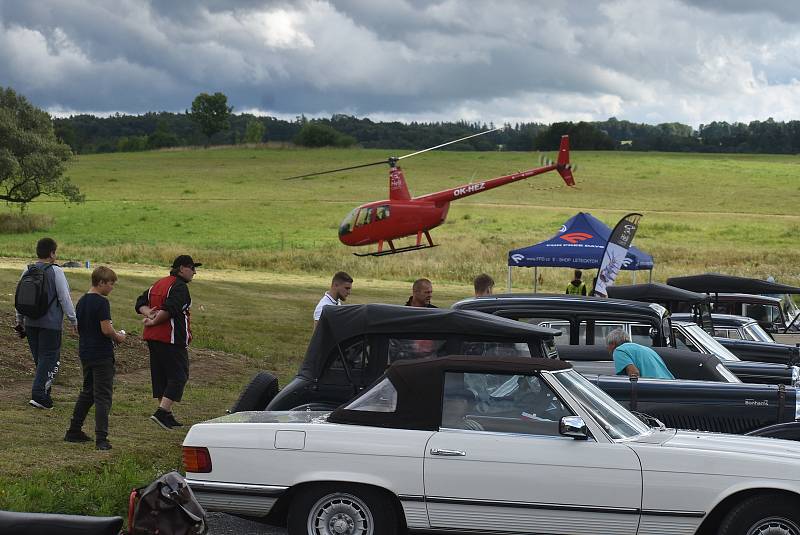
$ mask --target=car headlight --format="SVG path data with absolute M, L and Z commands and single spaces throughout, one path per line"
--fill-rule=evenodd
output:
M 792 385 L 796 387 L 800 386 L 800 367 L 796 366 L 792 365 L 794 366 L 791 366 Z

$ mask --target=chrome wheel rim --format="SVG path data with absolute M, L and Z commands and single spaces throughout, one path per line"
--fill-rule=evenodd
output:
M 763 519 L 748 530 L 747 535 L 800 535 L 800 528 L 795 522 L 783 517 L 776 516 Z
M 374 524 L 371 512 L 364 502 L 354 495 L 342 493 L 331 493 L 319 499 L 310 510 L 307 526 L 309 534 L 318 535 L 374 535 Z

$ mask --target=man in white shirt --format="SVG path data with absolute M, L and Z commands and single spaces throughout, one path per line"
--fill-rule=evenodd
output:
M 327 305 L 337 306 L 343 303 L 350 294 L 352 286 L 353 280 L 347 273 L 339 271 L 333 277 L 330 290 L 326 292 L 320 300 L 315 309 L 313 314 L 314 324 L 315 329 L 322 314 L 322 309 Z

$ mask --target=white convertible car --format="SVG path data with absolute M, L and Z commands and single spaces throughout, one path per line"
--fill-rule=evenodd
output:
M 800 535 L 800 444 L 790 441 L 649 427 L 560 360 L 517 358 L 487 359 L 449 358 L 396 362 L 383 378 L 352 401 L 330 413 L 308 412 L 240 412 L 193 426 L 184 441 L 183 452 L 187 480 L 204 507 L 288 527 L 290 535 L 391 535 L 402 532 L 492 534 L 675 534 Z

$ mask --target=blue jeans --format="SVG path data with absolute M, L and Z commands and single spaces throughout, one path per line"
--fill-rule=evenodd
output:
M 36 368 L 32 389 L 32 400 L 48 399 L 50 389 L 59 370 L 62 331 L 37 327 L 26 327 L 27 338 Z

